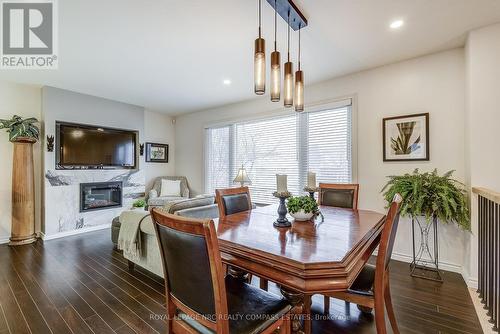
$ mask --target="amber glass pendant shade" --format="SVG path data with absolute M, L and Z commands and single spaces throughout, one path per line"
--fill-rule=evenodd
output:
M 295 72 L 295 96 L 294 100 L 295 104 L 295 110 L 296 112 L 300 112 L 304 111 L 304 82 L 303 73 L 299 68 L 299 70 Z
M 291 107 L 293 106 L 294 84 L 293 67 L 293 63 L 291 62 L 286 62 L 284 65 L 284 106 L 287 107 Z
M 265 39 L 259 38 L 255 40 L 254 71 L 255 94 L 259 95 L 263 95 L 265 92 L 266 70 L 265 53 Z
M 258 33 L 258 37 L 255 41 L 254 62 L 254 90 L 255 94 L 259 95 L 263 95 L 265 92 L 266 72 L 265 49 L 265 40 L 261 36 L 261 0 L 258 0 L 258 12 L 259 22 Z
M 271 53 L 271 101 L 274 102 L 279 102 L 280 100 L 281 80 L 280 57 L 280 52 L 276 51 L 275 51 Z

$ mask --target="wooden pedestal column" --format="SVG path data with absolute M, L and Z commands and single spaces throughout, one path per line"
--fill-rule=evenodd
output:
M 9 245 L 19 245 L 31 243 L 36 241 L 35 226 L 35 200 L 34 177 L 33 150 L 33 145 L 36 141 L 30 138 L 18 138 L 14 143 L 13 167 L 12 178 L 12 222 L 10 242 Z

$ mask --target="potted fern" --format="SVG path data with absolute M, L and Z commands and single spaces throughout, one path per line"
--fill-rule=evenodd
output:
M 438 261 L 438 249 L 437 226 L 438 222 L 455 224 L 465 231 L 471 230 L 468 202 L 464 185 L 451 177 L 454 171 L 449 171 L 442 175 L 438 174 L 437 170 L 422 173 L 416 168 L 413 173 L 409 173 L 399 176 L 389 176 L 389 180 L 382 190 L 385 199 L 389 204 L 396 192 L 402 195 L 403 200 L 400 207 L 400 215 L 412 218 L 413 246 L 412 276 L 430 278 L 416 273 L 414 269 L 431 269 L 437 273 L 437 280 L 442 280 L 439 272 Z M 415 240 L 415 227 L 419 228 L 421 238 L 420 242 Z M 433 247 L 429 247 L 431 231 L 433 231 Z M 434 255 L 431 254 L 430 249 L 434 249 Z
M 0 129 L 5 129 L 9 135 L 9 140 L 14 144 L 12 186 L 12 224 L 10 241 L 9 245 L 18 245 L 30 243 L 36 241 L 35 226 L 34 170 L 33 159 L 33 144 L 39 140 L 39 128 L 34 124 L 39 121 L 35 118 L 24 119 L 16 114 L 9 120 L 0 119 Z

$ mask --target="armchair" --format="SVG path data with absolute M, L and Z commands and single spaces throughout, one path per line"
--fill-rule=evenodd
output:
M 187 178 L 183 176 L 162 176 L 157 178 L 156 179 L 152 189 L 148 193 L 146 199 L 147 204 L 149 209 L 156 207 L 162 207 L 170 202 L 189 198 L 190 192 L 188 185 Z M 161 196 L 161 187 L 163 179 L 168 180 L 180 180 L 180 196 Z

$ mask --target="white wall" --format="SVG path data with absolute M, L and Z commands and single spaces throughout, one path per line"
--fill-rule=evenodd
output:
M 360 207 L 384 212 L 384 202 L 380 192 L 386 181 L 386 176 L 411 172 L 415 167 L 426 171 L 436 168 L 441 172 L 456 169 L 455 177 L 460 180 L 465 180 L 464 127 L 464 119 L 465 69 L 463 48 L 398 63 L 308 86 L 306 92 L 306 104 L 337 98 L 350 95 L 355 97 L 357 105 L 357 134 L 358 181 L 360 185 Z M 203 176 L 203 125 L 225 120 L 244 117 L 276 109 L 276 104 L 272 104 L 266 96 L 246 102 L 180 116 L 176 120 L 176 173 L 187 176 L 191 186 L 196 193 L 202 192 Z M 382 158 L 382 117 L 401 115 L 423 112 L 430 112 L 430 161 L 413 163 L 383 163 Z M 442 226 L 440 232 L 441 259 L 443 268 L 461 272 L 464 259 L 463 247 L 466 234 L 453 226 Z M 407 259 L 411 252 L 411 238 L 409 221 L 404 220 L 399 228 L 395 251 L 403 259 Z
M 500 101 L 500 24 L 490 26 L 469 33 L 466 49 L 466 69 L 467 77 L 466 94 L 467 98 L 466 109 L 466 120 L 468 124 L 467 143 L 467 157 L 468 185 L 475 187 L 484 187 L 500 193 L 500 179 L 499 168 L 500 162 L 499 147 Z M 477 237 L 477 210 L 475 197 L 472 198 L 472 234 L 467 248 L 470 252 L 467 268 L 470 282 L 477 282 Z
M 41 95 L 39 87 L 4 82 L 0 82 L 0 119 L 9 119 L 16 114 L 23 117 L 35 117 L 40 120 L 41 114 Z M 12 206 L 11 191 L 13 144 L 9 142 L 8 135 L 5 130 L 0 130 L 0 150 L 1 154 L 0 165 L 0 243 L 7 242 L 11 232 L 11 212 Z M 36 200 L 35 204 L 36 216 L 36 231 L 40 232 L 40 189 L 41 167 L 40 143 L 35 143 L 34 148 L 35 180 Z
M 161 113 L 145 110 L 144 113 L 144 133 L 143 142 L 155 142 L 169 145 L 169 163 L 159 163 L 143 162 L 146 178 L 146 192 L 152 187 L 155 178 L 159 176 L 169 175 L 170 176 L 175 175 L 175 128 L 173 122 L 173 118 L 167 115 Z

